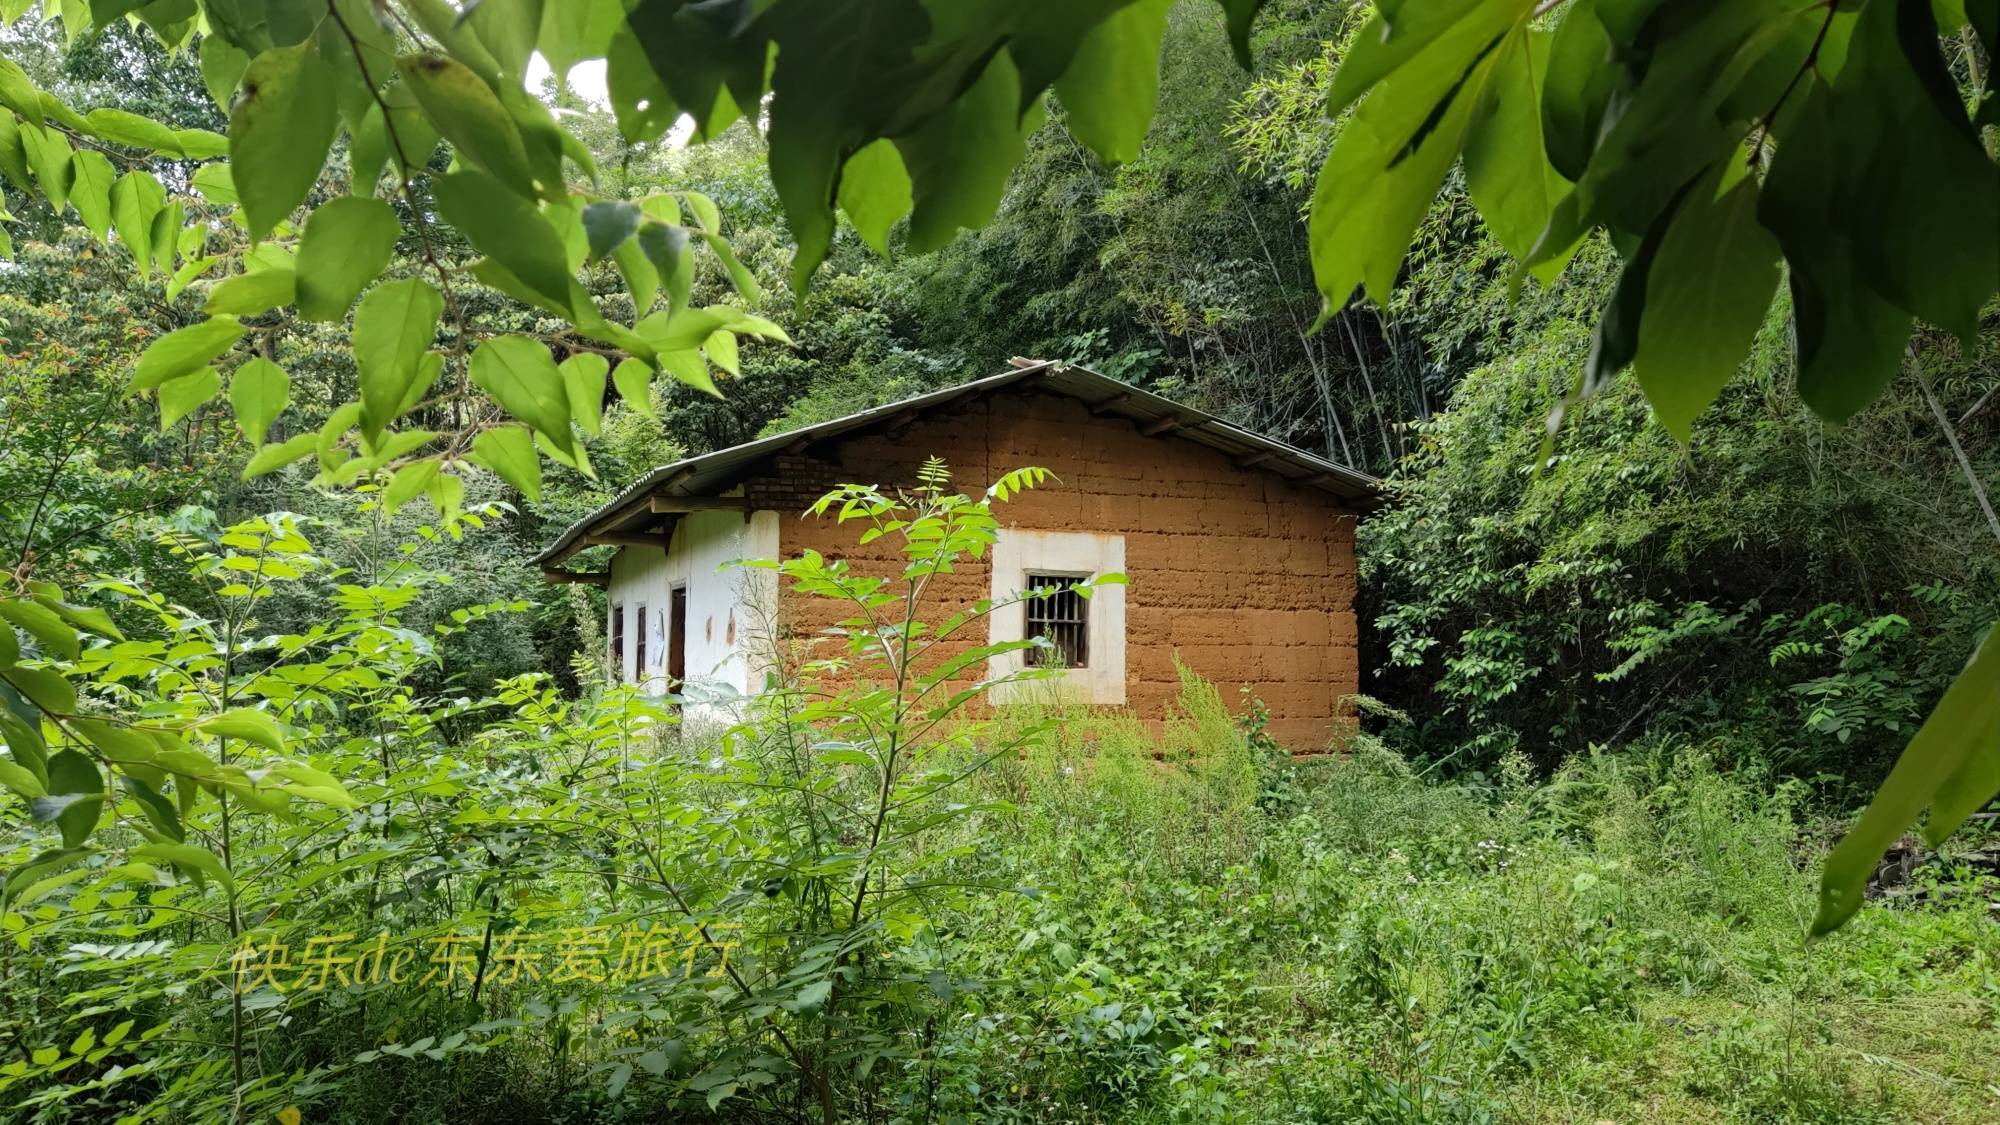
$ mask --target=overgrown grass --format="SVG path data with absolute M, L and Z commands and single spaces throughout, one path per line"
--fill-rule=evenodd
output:
M 981 822 L 968 868 L 1022 888 L 939 920 L 916 971 L 959 1000 L 907 1077 L 925 1099 L 911 1116 L 992 1120 L 1655 1121 L 1991 1121 L 2000 1110 L 2000 935 L 1988 887 L 1939 856 L 1922 867 L 1910 905 L 1872 908 L 1836 937 L 1808 946 L 1812 866 L 1828 834 L 1799 808 L 1798 791 L 1721 773 L 1699 749 L 1585 757 L 1537 783 L 1517 763 L 1490 789 L 1431 784 L 1366 737 L 1351 756 L 1289 761 L 1237 733 L 1212 687 L 1189 680 L 1180 715 L 1153 733 L 1128 720 L 1056 714 L 1059 739 L 985 779 L 1019 811 Z

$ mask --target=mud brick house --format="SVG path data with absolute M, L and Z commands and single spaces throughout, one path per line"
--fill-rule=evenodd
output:
M 934 588 L 940 616 L 973 601 L 1100 572 L 1123 572 L 1128 584 L 1102 587 L 1092 599 L 1046 597 L 992 615 L 991 641 L 1045 634 L 1070 656 L 1057 691 L 1077 701 L 1129 709 L 1144 719 L 1160 717 L 1178 692 L 1175 657 L 1217 684 L 1232 703 L 1246 686 L 1270 708 L 1272 734 L 1294 750 L 1322 749 L 1335 730 L 1342 698 L 1357 690 L 1354 521 L 1375 495 L 1378 481 L 1357 471 L 1082 368 L 1018 360 L 1002 374 L 657 468 L 567 530 L 535 559 L 552 581 L 582 581 L 607 587 L 609 663 L 626 681 L 681 689 L 693 708 L 716 707 L 755 689 L 775 650 L 773 634 L 808 637 L 840 616 L 831 607 L 785 590 L 770 570 L 722 567 L 732 559 L 792 557 L 809 548 L 887 572 L 901 563 L 888 541 L 857 549 L 854 528 L 800 515 L 820 495 L 845 481 L 910 486 L 926 457 L 941 456 L 968 493 L 1014 467 L 1044 466 L 1060 478 L 997 508 L 1003 529 L 992 553 Z M 617 547 L 607 570 L 586 574 L 560 568 L 577 551 L 604 544 Z

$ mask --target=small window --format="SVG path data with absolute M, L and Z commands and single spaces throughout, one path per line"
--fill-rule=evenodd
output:
M 1046 638 L 1053 647 L 1028 649 L 1027 656 L 1030 665 L 1081 669 L 1088 666 L 1087 600 L 1077 588 L 1083 579 L 1077 576 L 1028 572 L 1027 577 L 1026 623 L 1024 633 L 1025 638 Z
M 648 629 L 647 606 L 643 603 L 639 603 L 636 609 L 637 629 L 633 679 L 642 684 L 648 679 Z
M 612 608 L 609 645 L 608 665 L 614 680 L 624 680 L 625 632 L 625 609 L 622 602 L 614 604 Z
M 670 689 L 678 691 L 686 676 L 686 621 L 688 610 L 688 598 L 687 589 L 685 585 L 672 588 L 670 597 L 671 619 L 668 627 L 667 652 L 668 667 L 667 672 Z

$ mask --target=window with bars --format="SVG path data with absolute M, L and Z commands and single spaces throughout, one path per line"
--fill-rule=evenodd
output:
M 625 608 L 622 602 L 614 604 L 611 617 L 608 665 L 611 670 L 613 679 L 621 681 L 625 679 Z
M 1052 646 L 1027 649 L 1027 659 L 1031 665 L 1082 668 L 1088 667 L 1088 602 L 1077 588 L 1084 580 L 1079 576 L 1028 572 L 1024 606 L 1026 615 L 1024 636 L 1030 639 L 1044 637 Z
M 648 657 L 648 625 L 647 608 L 644 603 L 639 603 L 636 608 L 636 626 L 634 672 L 632 679 L 636 682 L 643 684 L 649 679 Z

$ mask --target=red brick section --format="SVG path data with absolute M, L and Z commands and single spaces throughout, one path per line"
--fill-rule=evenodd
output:
M 1358 689 L 1353 513 L 1332 496 L 1256 468 L 1236 468 L 1227 456 L 1185 438 L 1143 436 L 1128 419 L 1092 416 L 1076 399 L 1030 391 L 1004 394 L 915 422 L 899 433 L 857 437 L 778 459 L 769 476 L 747 483 L 752 506 L 781 512 L 780 548 L 787 558 L 809 547 L 882 573 L 899 564 L 888 543 L 855 548 L 859 528 L 795 515 L 837 483 L 852 481 L 889 486 L 913 484 L 918 466 L 933 454 L 947 459 L 960 488 L 973 493 L 1005 471 L 1029 465 L 1047 466 L 1062 479 L 996 508 L 1004 526 L 1119 533 L 1125 537 L 1127 588 L 1127 706 L 1142 718 L 1161 718 L 1178 691 L 1174 657 L 1217 684 L 1232 706 L 1245 685 L 1270 708 L 1272 736 L 1296 752 L 1322 751 L 1340 730 L 1341 699 Z M 984 563 L 972 563 L 933 586 L 933 620 L 989 593 L 990 574 Z M 784 591 L 780 612 L 796 636 L 808 636 L 839 618 L 828 603 Z

